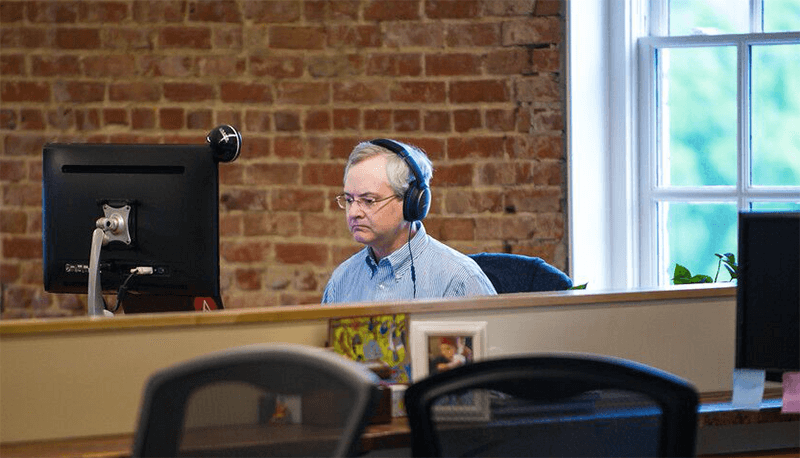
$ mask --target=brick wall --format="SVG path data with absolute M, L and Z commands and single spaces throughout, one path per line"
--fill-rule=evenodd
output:
M 243 132 L 243 153 L 236 162 L 220 165 L 221 281 L 226 307 L 234 308 L 318 302 L 331 270 L 360 247 L 351 240 L 333 197 L 341 191 L 343 163 L 352 148 L 359 140 L 387 136 L 423 146 L 434 162 L 433 204 L 425 225 L 431 235 L 464 252 L 501 251 L 539 256 L 566 270 L 566 181 L 564 137 L 563 19 L 560 0 L 227 0 L 213 1 L 130 0 L 112 1 L 1 1 L 0 6 L 0 277 L 3 287 L 3 318 L 85 314 L 85 296 L 55 295 L 42 291 L 41 232 L 41 148 L 48 141 L 163 143 L 203 143 L 208 130 L 219 124 L 230 123 Z

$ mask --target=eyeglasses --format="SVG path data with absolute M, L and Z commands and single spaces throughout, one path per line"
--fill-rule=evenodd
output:
M 373 209 L 376 204 L 397 197 L 396 195 L 392 195 L 382 198 L 375 199 L 377 198 L 368 197 L 360 198 L 351 196 L 346 194 L 337 195 L 335 199 L 340 208 L 345 210 L 349 209 L 355 202 L 363 211 L 369 211 Z

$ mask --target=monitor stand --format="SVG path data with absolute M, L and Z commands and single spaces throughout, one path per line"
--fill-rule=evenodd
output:
M 113 207 L 104 203 L 103 208 L 105 216 L 96 220 L 96 228 L 93 232 L 90 251 L 88 289 L 88 313 L 89 317 L 115 316 L 112 312 L 106 309 L 102 293 L 99 264 L 102 246 L 112 241 L 119 241 L 129 245 L 131 241 L 129 229 L 130 205 L 125 205 L 121 207 Z

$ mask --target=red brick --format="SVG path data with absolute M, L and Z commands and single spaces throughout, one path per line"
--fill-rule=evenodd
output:
M 281 1 L 272 0 L 270 1 L 248 1 L 243 3 L 243 15 L 246 20 L 251 20 L 255 23 L 282 23 L 297 22 L 301 17 L 301 11 L 298 2 L 285 0 Z
M 421 123 L 420 120 L 420 114 L 418 110 L 393 110 L 393 130 L 397 132 L 403 132 L 416 131 L 420 130 Z
M 268 132 L 271 128 L 271 115 L 269 112 L 257 110 L 247 110 L 245 114 L 245 126 L 248 131 L 253 132 Z
M 336 137 L 332 139 L 331 154 L 331 158 L 338 159 L 346 159 L 350 154 L 353 148 L 364 139 L 362 137 L 352 136 L 354 137 Z M 343 161 L 341 165 L 345 165 Z
M 328 83 L 318 82 L 283 82 L 278 85 L 278 92 L 277 101 L 280 103 L 310 105 L 318 105 L 327 104 L 330 99 L 330 91 Z
M 456 110 L 453 112 L 454 130 L 457 132 L 467 132 L 471 130 L 480 129 L 482 126 L 482 122 L 480 110 L 473 109 L 471 110 Z
M 236 110 L 217 110 L 216 113 L 217 120 L 217 124 L 226 124 L 234 126 L 241 126 L 242 124 L 241 113 Z
M 542 188 L 532 189 L 513 189 L 508 191 L 506 197 L 506 205 L 513 207 L 516 212 L 546 213 L 547 212 L 560 212 L 562 209 L 561 202 L 563 198 L 563 193 L 561 189 L 555 187 L 543 189 Z
M 535 163 L 533 171 L 533 183 L 536 185 L 559 186 L 563 186 L 565 179 L 565 173 L 563 163 L 558 160 L 549 160 Z
M 338 102 L 367 103 L 384 103 L 389 101 L 389 93 L 386 81 L 371 81 L 367 82 L 357 81 L 343 82 L 333 83 L 333 101 Z
M 7 24 L 22 21 L 24 17 L 25 5 L 26 2 L 14 1 L 3 1 L 0 5 L 0 23 Z
M 85 49 L 96 49 L 100 47 L 100 33 L 99 29 L 91 28 L 72 28 L 68 29 L 57 29 L 55 32 L 55 44 L 57 48 L 78 50 Z
M 476 81 L 455 81 L 450 84 L 449 97 L 450 101 L 454 103 L 498 102 L 505 102 L 509 101 L 509 91 L 506 80 L 478 80 Z
M 388 130 L 391 126 L 392 116 L 391 110 L 385 109 L 376 109 L 374 110 L 364 110 L 363 114 L 364 122 L 364 130 Z
M 242 50 L 244 43 L 244 37 L 243 28 L 238 25 L 233 26 L 221 27 L 215 28 L 213 36 L 213 47 L 219 50 Z M 243 59 L 235 59 L 238 61 Z
M 188 20 L 198 22 L 211 22 L 242 23 L 242 17 L 237 2 L 230 0 L 200 0 L 189 3 Z
M 117 52 L 129 50 L 152 50 L 156 45 L 156 39 L 151 30 L 143 28 L 121 27 L 116 27 L 112 28 L 103 28 L 100 33 L 102 47 Z
M 381 39 L 382 35 L 378 25 L 340 25 L 328 27 L 327 35 L 327 45 L 334 48 L 345 47 L 369 48 L 380 47 L 382 43 Z
M 415 103 L 441 103 L 446 101 L 446 83 L 442 82 L 412 81 L 414 82 L 399 82 L 395 84 L 391 92 L 391 100 L 396 102 Z
M 171 26 L 160 30 L 158 41 L 161 47 L 166 48 L 208 49 L 211 49 L 211 29 L 207 27 L 177 27 Z
M 0 265 L 0 281 L 7 284 L 15 282 L 20 276 L 20 269 L 19 265 L 12 265 L 12 263 L 4 259 L 4 263 Z M 6 318 L 5 314 L 2 318 Z
M 23 108 L 19 110 L 19 128 L 22 130 L 44 130 L 45 125 L 44 122 L 44 113 L 40 110 Z
M 209 100 L 215 98 L 214 88 L 210 84 L 188 83 L 163 83 L 163 90 L 165 99 L 175 102 L 184 102 Z
M 561 98 L 561 83 L 556 75 L 546 74 L 529 77 L 515 81 L 515 89 L 518 101 L 527 102 L 558 102 Z
M 325 215 L 306 213 L 302 214 L 301 229 L 301 235 L 321 239 L 349 238 L 349 234 L 345 220 L 345 212 L 341 210 L 339 214 Z
M 328 259 L 328 249 L 326 245 L 322 244 L 298 243 L 277 243 L 275 246 L 275 257 L 277 261 L 287 264 L 303 264 L 310 263 L 314 265 L 323 265 L 327 263 Z
M 368 57 L 366 65 L 366 74 L 370 76 L 418 76 L 422 74 L 421 54 L 373 54 Z
M 106 125 L 128 125 L 128 117 L 126 109 L 116 108 L 108 108 L 103 110 L 103 123 Z
M 555 73 L 561 71 L 561 55 L 560 50 L 556 47 L 550 47 L 552 48 L 536 49 L 532 49 L 532 72 L 550 72 Z
M 556 44 L 562 42 L 562 20 L 558 17 L 553 16 L 549 17 L 535 17 L 504 22 L 502 28 L 502 46 L 526 45 L 552 43 Z
M 363 14 L 366 21 L 393 21 L 419 19 L 419 0 L 372 0 L 365 9 Z
M 67 130 L 71 128 L 75 125 L 75 113 L 71 108 L 63 107 L 59 107 L 59 108 L 47 111 L 47 118 L 49 126 L 59 130 Z
M 565 130 L 565 118 L 562 110 L 558 109 L 536 109 L 532 114 L 532 119 L 530 123 L 534 132 L 561 131 Z
M 504 143 L 502 137 L 473 137 L 469 138 L 461 137 L 452 137 L 447 140 L 448 159 L 461 159 L 471 157 L 478 157 L 489 158 L 491 157 L 502 158 L 504 153 Z
M 508 150 L 510 157 L 515 158 L 550 159 L 562 159 L 565 154 L 561 135 L 545 135 L 533 136 L 527 135 L 508 139 L 510 144 Z
M 276 49 L 320 50 L 324 48 L 325 40 L 325 29 L 322 27 L 307 27 L 275 26 L 270 28 L 269 33 L 269 37 L 270 47 Z
M 40 237 L 20 236 L 5 237 L 2 241 L 3 254 L 6 259 L 41 259 L 42 255 L 42 240 Z
M 16 75 L 25 75 L 25 59 L 24 55 L 16 54 L 14 55 L 0 55 L 0 74 L 5 76 Z
M 319 212 L 323 211 L 325 207 L 324 194 L 316 190 L 311 190 L 299 188 L 294 188 L 280 187 L 271 191 L 270 203 L 272 211 L 282 211 Z
M 428 132 L 450 132 L 450 112 L 446 111 L 427 111 L 423 116 L 423 122 L 424 130 Z
M 425 73 L 429 76 L 446 76 L 469 75 L 477 75 L 481 73 L 481 59 L 479 55 L 459 53 L 457 54 L 438 54 L 426 55 L 425 60 Z
M 486 128 L 492 131 L 505 132 L 514 131 L 516 124 L 516 110 L 493 109 L 485 111 L 486 124 Z
M 48 40 L 48 35 L 46 30 L 27 27 L 9 27 L 5 26 L 0 28 L 0 47 L 5 48 L 39 48 L 48 46 L 52 46 Z
M 271 85 L 256 83 L 224 82 L 220 86 L 220 98 L 222 102 L 237 103 L 272 103 L 273 101 Z
M 289 185 L 298 183 L 299 177 L 299 164 L 293 164 L 271 163 L 267 164 L 261 163 L 251 164 L 246 173 L 246 182 L 253 184 L 276 185 Z
M 96 57 L 92 56 L 86 57 L 82 60 L 85 75 L 92 77 L 131 77 L 137 75 L 137 70 L 135 60 L 128 55 L 107 55 L 100 57 Z
M 9 81 L 2 81 L 0 84 L 0 97 L 5 103 L 14 102 L 46 102 L 50 101 L 50 85 L 45 82 Z
M 184 126 L 184 109 L 180 108 L 161 108 L 159 111 L 159 126 L 161 129 L 174 130 L 182 129 Z
M 18 160 L 10 160 L 0 159 L 0 180 L 7 182 L 20 182 L 27 178 L 26 165 L 24 161 Z M 4 214 L 0 214 L 1 215 L 8 216 Z
M 336 130 L 358 130 L 360 126 L 361 114 L 359 109 L 354 108 L 352 109 L 333 109 L 333 125 Z
M 10 185 L 4 184 L 2 200 L 3 206 L 17 206 L 21 207 L 30 206 L 37 206 L 41 207 L 41 183 L 31 184 L 20 183 Z M 38 149 L 38 154 L 41 155 L 41 143 Z
M 219 169 L 220 186 L 232 185 L 240 185 L 244 184 L 244 174 L 245 166 L 241 164 L 238 163 L 234 164 L 227 164 Z
M 54 100 L 57 102 L 100 102 L 105 100 L 105 84 L 98 82 L 68 81 L 57 81 L 54 85 Z
M 150 129 L 155 127 L 155 112 L 153 109 L 145 108 L 137 108 L 131 110 L 131 127 L 134 129 Z
M 416 23 L 418 22 L 405 23 L 401 22 L 394 25 L 386 30 L 384 37 L 384 46 L 393 47 L 415 47 L 442 48 L 444 44 L 444 34 L 445 28 L 438 23 Z
M 446 28 L 447 32 L 447 44 L 451 47 L 482 47 L 499 46 L 501 39 L 500 27 L 498 23 L 471 23 L 465 24 L 459 23 L 457 24 L 448 24 Z
M 535 6 L 534 15 L 539 16 L 555 16 L 561 14 L 561 10 L 562 0 L 537 0 Z
M 442 241 L 463 240 L 475 240 L 475 222 L 473 218 L 441 217 L 433 217 L 425 220 L 426 227 L 426 231 L 429 230 L 432 236 Z
M 436 186 L 471 186 L 473 182 L 473 164 L 455 164 L 451 165 L 437 165 L 432 180 L 432 184 Z
M 13 130 L 17 128 L 17 114 L 15 110 L 7 109 L 0 109 L 0 129 Z
M 198 59 L 198 72 L 200 76 L 207 76 L 218 77 L 222 76 L 227 77 L 244 75 L 246 70 L 246 60 L 243 58 L 233 58 L 226 56 L 213 56 L 211 57 L 203 57 Z
M 186 118 L 186 127 L 190 129 L 211 129 L 212 127 L 213 114 L 211 110 L 205 109 L 199 110 L 192 110 L 187 113 Z
M 300 117 L 299 112 L 293 111 L 279 111 L 274 114 L 275 128 L 276 131 L 287 132 L 295 132 L 301 130 Z
M 448 214 L 472 214 L 489 212 L 492 213 L 501 213 L 503 210 L 503 197 L 501 192 L 497 191 L 475 191 L 470 189 L 464 190 L 453 188 L 447 190 L 445 204 Z
M 196 71 L 194 66 L 195 60 L 189 57 L 180 55 L 162 56 L 152 56 L 148 55 L 142 57 L 140 65 L 143 73 L 147 76 L 185 77 L 195 75 Z
M 528 16 L 533 14 L 535 6 L 542 0 L 492 0 L 484 3 L 485 9 L 484 14 L 488 16 Z
M 296 136 L 280 136 L 274 138 L 274 147 L 275 155 L 282 158 L 300 158 L 305 157 L 309 146 L 308 143 L 301 138 Z
M 31 56 L 31 71 L 33 76 L 72 76 L 80 74 L 80 63 L 77 56 L 71 55 L 67 56 Z
M 147 82 L 143 82 L 115 83 L 110 85 L 109 90 L 109 100 L 114 101 L 149 102 L 154 102 L 160 100 L 161 96 L 161 89 L 157 83 Z
M 532 73 L 531 52 L 529 49 L 521 47 L 515 47 L 511 48 L 491 51 L 486 55 L 486 72 L 491 75 L 516 74 L 528 74 Z
M 425 3 L 425 13 L 428 18 L 435 19 L 466 19 L 475 18 L 479 16 L 481 12 L 481 3 L 477 0 L 427 0 Z
M 307 112 L 303 126 L 303 129 L 307 131 L 326 131 L 331 129 L 331 115 L 329 111 L 325 110 L 315 110 Z
M 303 164 L 302 173 L 302 184 L 309 186 L 317 186 L 321 185 L 339 188 L 343 185 L 342 178 L 343 169 L 342 164 L 326 162 L 327 163 L 307 163 Z
M 223 260 L 233 263 L 253 263 L 266 261 L 269 257 L 271 246 L 268 242 L 259 241 L 237 242 L 229 242 L 221 241 L 220 246 L 220 255 Z
M 80 2 L 78 11 L 79 13 L 79 22 L 119 23 L 123 22 L 130 17 L 129 9 L 127 4 L 121 1 L 93 1 L 91 2 Z
M 33 1 L 27 2 L 27 16 L 30 21 L 36 23 L 77 23 L 79 2 L 69 1 Z
M 150 24 L 165 23 L 173 23 L 183 21 L 186 10 L 187 2 L 184 0 L 136 0 L 132 6 L 132 15 L 135 21 Z
M 75 111 L 75 121 L 76 129 L 83 131 L 94 131 L 100 128 L 100 112 L 96 109 L 80 109 Z
M 239 289 L 246 290 L 260 290 L 262 287 L 262 283 L 261 278 L 263 274 L 262 269 L 236 269 L 235 276 L 236 285 Z
M 226 211 L 244 210 L 245 211 L 264 211 L 268 209 L 266 195 L 266 191 L 254 189 L 238 189 L 221 190 L 220 197 L 220 206 L 221 210 Z
M 302 76 L 303 72 L 303 59 L 293 56 L 277 56 L 271 57 L 249 56 L 249 63 L 250 73 L 254 76 L 265 76 L 277 78 L 296 78 Z

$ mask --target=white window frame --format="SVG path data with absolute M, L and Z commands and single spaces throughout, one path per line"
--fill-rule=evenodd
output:
M 743 153 L 749 154 L 749 117 L 749 100 L 740 94 L 749 84 L 749 70 L 739 64 L 737 82 L 739 92 L 737 186 L 708 188 L 664 188 L 657 185 L 654 165 L 657 158 L 655 128 L 654 78 L 652 57 L 655 48 L 713 44 L 737 46 L 739 62 L 749 62 L 750 45 L 769 42 L 796 43 L 800 33 L 788 33 L 679 37 L 661 37 L 667 25 L 661 18 L 668 0 L 653 0 L 653 9 L 648 11 L 648 0 L 605 0 L 598 2 L 567 0 L 566 9 L 568 45 L 565 74 L 567 79 L 567 135 L 570 219 L 570 271 L 576 283 L 589 283 L 590 289 L 626 289 L 657 286 L 659 241 L 656 231 L 656 201 L 661 199 L 717 202 L 735 200 L 739 209 L 747 209 L 751 201 L 761 199 L 797 201 L 798 192 L 783 192 L 778 188 L 748 187 L 749 161 L 742 161 Z M 751 30 L 757 30 L 758 18 L 752 15 Z M 751 0 L 751 11 L 758 11 L 757 0 Z

